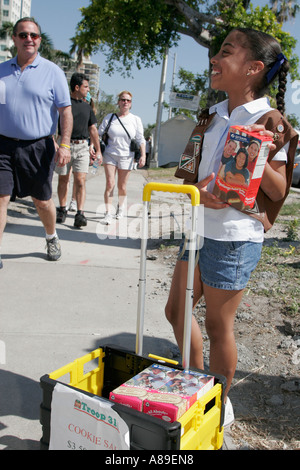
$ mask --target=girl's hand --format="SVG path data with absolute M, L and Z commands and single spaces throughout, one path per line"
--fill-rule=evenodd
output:
M 277 201 L 281 200 L 284 196 L 286 192 L 286 163 L 282 161 L 273 161 L 266 163 L 265 169 L 263 175 L 260 187 L 268 196 L 272 201 Z M 265 126 L 261 125 L 254 124 L 250 126 L 243 126 L 244 129 L 250 131 L 258 131 L 262 135 L 267 135 L 271 137 L 274 141 L 276 136 L 272 131 L 265 130 Z M 268 145 L 271 151 L 276 149 L 276 145 L 270 142 Z
M 212 173 L 210 175 L 194 185 L 199 189 L 200 193 L 200 203 L 205 205 L 205 207 L 218 210 L 221 209 L 228 207 L 228 204 L 223 201 L 222 201 L 216 196 L 207 191 L 207 185 L 214 179 L 215 175 L 216 174 Z
M 262 135 L 268 136 L 272 138 L 274 140 L 275 135 L 272 131 L 266 130 L 265 126 L 260 124 L 251 124 L 253 125 L 240 126 L 244 129 L 250 132 L 254 132 L 253 131 L 257 132 Z M 270 142 L 268 145 L 270 149 L 271 150 L 275 150 L 276 147 L 275 144 L 274 144 Z

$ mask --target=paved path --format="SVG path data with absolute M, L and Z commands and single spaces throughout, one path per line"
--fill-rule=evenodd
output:
M 140 241 L 136 238 L 124 238 L 120 236 L 129 224 L 132 235 L 141 218 L 132 212 L 122 230 L 122 221 L 108 227 L 102 225 L 103 211 L 104 174 L 102 167 L 96 176 L 89 175 L 87 183 L 87 198 L 85 212 L 88 219 L 88 226 L 80 230 L 72 228 L 74 215 L 69 214 L 65 223 L 57 227 L 62 247 L 63 256 L 59 262 L 47 262 L 46 257 L 44 231 L 30 200 L 19 200 L 10 204 L 8 222 L 3 239 L 2 250 L 4 267 L 0 274 L 0 449 L 38 449 L 41 436 L 41 426 L 39 422 L 39 408 L 41 400 L 40 377 L 55 370 L 79 357 L 108 342 L 135 350 L 137 291 L 140 261 Z M 174 347 L 174 338 L 170 326 L 164 316 L 164 305 L 158 305 L 153 298 L 147 307 L 145 326 L 144 352 L 162 353 L 169 347 Z M 128 202 L 130 207 L 137 209 L 142 202 L 142 191 L 145 181 L 142 170 L 131 173 L 128 188 Z M 153 264 L 147 263 L 147 288 L 154 289 L 157 275 Z M 56 192 L 57 180 L 54 176 L 53 194 L 54 202 L 58 203 Z M 162 265 L 161 270 L 168 269 Z

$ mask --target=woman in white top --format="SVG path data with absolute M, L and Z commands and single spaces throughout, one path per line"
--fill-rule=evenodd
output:
M 218 54 L 211 59 L 212 68 L 211 83 L 212 88 L 227 92 L 228 99 L 212 107 L 209 114 L 217 112 L 203 137 L 202 157 L 198 172 L 198 181 L 196 185 L 200 191 L 200 201 L 204 208 L 203 225 L 198 229 L 202 231 L 202 246 L 199 252 L 199 262 L 195 270 L 194 289 L 194 306 L 204 296 L 206 307 L 206 330 L 210 340 L 210 370 L 226 377 L 227 385 L 225 392 L 225 425 L 231 424 L 234 416 L 231 403 L 227 396 L 235 371 L 237 360 L 237 353 L 234 335 L 234 322 L 236 311 L 241 301 L 244 289 L 260 257 L 264 231 L 263 224 L 258 220 L 229 206 L 212 194 L 215 179 L 220 163 L 229 127 L 233 125 L 249 126 L 249 130 L 258 129 L 262 132 L 273 137 L 273 132 L 266 131 L 264 126 L 255 124 L 258 119 L 271 109 L 268 100 L 263 97 L 265 90 L 275 77 L 279 77 L 279 93 L 277 97 L 278 110 L 283 114 L 284 106 L 284 96 L 288 64 L 277 41 L 269 35 L 253 30 L 237 28 L 230 33 L 224 41 Z M 177 261 L 165 313 L 173 328 L 178 345 L 182 351 L 188 254 L 186 253 Z M 261 183 L 261 189 L 273 201 L 279 201 L 287 190 L 286 173 L 287 152 L 285 148 L 278 152 L 271 162 L 267 163 Z M 190 364 L 200 369 L 204 367 L 203 361 L 202 338 L 198 323 L 193 316 L 192 323 Z
M 104 194 L 104 198 L 106 209 L 104 223 L 109 225 L 112 221 L 112 205 L 116 174 L 118 174 L 118 203 L 116 217 L 121 218 L 123 214 L 123 207 L 127 193 L 127 185 L 130 172 L 134 167 L 134 153 L 130 149 L 130 145 L 131 139 L 135 139 L 140 148 L 141 155 L 138 163 L 139 167 L 143 167 L 146 161 L 145 148 L 145 142 L 142 122 L 140 118 L 130 112 L 132 101 L 132 94 L 128 91 L 122 91 L 118 97 L 118 102 L 119 110 L 118 114 L 113 116 L 108 132 L 108 141 L 103 158 L 103 162 L 106 178 L 106 186 Z M 112 114 L 108 114 L 104 119 L 99 128 L 99 135 L 102 136 L 110 120 Z

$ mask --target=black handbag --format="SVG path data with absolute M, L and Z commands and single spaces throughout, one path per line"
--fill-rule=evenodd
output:
M 123 128 L 127 134 L 130 140 L 130 151 L 135 153 L 134 158 L 137 162 L 141 156 L 140 147 L 134 138 L 132 140 L 127 130 L 117 115 L 116 116 Z
M 140 147 L 137 143 L 135 139 L 131 139 L 130 146 L 130 151 L 135 152 L 140 151 Z
M 103 155 L 106 149 L 107 144 L 108 146 L 108 140 L 109 138 L 108 131 L 110 127 L 112 120 L 115 115 L 116 114 L 112 114 L 112 115 L 104 131 L 104 132 L 101 137 L 100 146 L 101 152 Z

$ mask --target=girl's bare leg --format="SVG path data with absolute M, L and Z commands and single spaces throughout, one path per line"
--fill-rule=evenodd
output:
M 234 322 L 237 309 L 243 297 L 243 290 L 237 291 L 230 291 L 213 288 L 203 284 L 204 296 L 206 303 L 206 330 L 210 340 L 210 371 L 226 376 L 227 384 L 225 391 L 225 398 L 230 388 L 233 377 L 235 373 L 237 361 L 237 351 L 234 334 Z
M 237 352 L 234 334 L 234 322 L 237 309 L 243 297 L 243 290 L 237 291 L 230 291 L 213 288 L 203 284 L 200 278 L 200 272 L 198 265 L 195 270 L 194 285 L 194 307 L 204 293 L 206 304 L 206 330 L 210 340 L 210 371 L 222 375 L 226 377 L 227 385 L 225 391 L 225 399 L 227 395 L 236 369 L 237 359 Z M 181 352 L 183 348 L 183 338 L 185 307 L 185 300 L 188 264 L 186 261 L 177 261 L 173 277 L 168 301 L 165 309 L 166 317 L 172 326 L 178 346 Z M 203 346 L 202 335 L 197 321 L 193 315 L 192 321 L 190 365 L 199 369 L 204 369 L 203 358 Z

